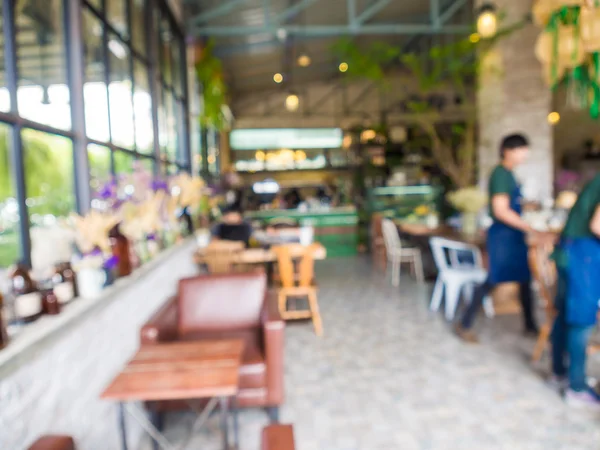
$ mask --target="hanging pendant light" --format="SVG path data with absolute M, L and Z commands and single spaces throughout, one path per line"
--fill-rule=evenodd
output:
M 288 111 L 293 112 L 297 111 L 299 107 L 299 102 L 300 100 L 297 94 L 290 92 L 286 98 L 285 101 L 285 106 Z
M 477 18 L 477 32 L 481 38 L 486 39 L 492 38 L 496 35 L 497 31 L 498 23 L 498 19 L 495 5 L 492 3 L 484 3 L 479 10 Z
M 298 57 L 297 62 L 300 67 L 306 67 L 310 66 L 311 62 L 311 58 L 305 52 Z

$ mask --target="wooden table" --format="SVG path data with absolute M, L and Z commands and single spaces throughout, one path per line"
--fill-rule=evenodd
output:
M 247 249 L 237 253 L 233 261 L 234 264 L 257 264 L 274 262 L 278 259 L 275 253 L 269 249 L 258 249 Z M 314 252 L 314 260 L 324 260 L 327 255 L 326 249 L 323 245 L 319 244 L 319 248 Z M 200 264 L 204 263 L 204 248 L 198 248 L 194 254 L 194 261 L 196 264 Z M 292 257 L 301 257 L 300 253 L 295 254 L 292 251 Z
M 218 340 L 212 341 L 163 343 L 142 346 L 133 358 L 104 391 L 101 397 L 119 402 L 119 421 L 123 450 L 127 450 L 127 438 L 124 413 L 126 409 L 153 438 L 155 444 L 166 450 L 174 449 L 140 408 L 127 402 L 144 401 L 211 399 L 208 405 L 200 414 L 192 429 L 192 433 L 206 418 L 219 402 L 221 409 L 221 423 L 223 434 L 224 449 L 229 449 L 229 421 L 228 400 L 234 400 L 238 391 L 240 363 L 244 345 L 242 340 Z M 238 441 L 237 415 L 234 404 L 233 411 L 234 443 L 237 449 Z

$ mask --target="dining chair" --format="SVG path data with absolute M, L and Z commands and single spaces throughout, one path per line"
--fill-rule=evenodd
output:
M 477 246 L 439 237 L 431 237 L 430 245 L 438 273 L 430 304 L 430 310 L 435 311 L 439 310 L 443 298 L 445 297 L 445 315 L 447 320 L 453 320 L 456 312 L 461 292 L 465 293 L 465 298 L 471 301 L 474 286 L 484 282 L 487 277 L 487 272 L 484 268 L 481 252 Z M 461 257 L 470 254 L 469 261 L 465 263 L 461 261 Z
M 550 243 L 531 245 L 529 252 L 529 261 L 530 267 L 533 277 L 538 289 L 539 296 L 544 304 L 545 316 L 545 322 L 540 328 L 539 334 L 532 355 L 532 362 L 534 363 L 540 360 L 548 344 L 553 324 L 557 314 L 554 304 L 557 282 L 557 271 L 555 263 L 550 257 L 554 249 L 554 245 Z
M 314 253 L 319 247 L 318 243 L 305 246 L 298 244 L 288 244 L 273 247 L 272 251 L 276 254 L 280 284 L 278 291 L 278 305 L 280 314 L 284 320 L 311 319 L 317 336 L 323 336 L 323 327 L 317 297 L 317 287 L 314 280 Z M 288 310 L 288 300 L 307 297 L 308 303 L 308 309 L 300 310 Z M 301 255 L 298 264 L 294 264 L 292 253 Z
M 411 272 L 415 275 L 418 282 L 422 283 L 424 280 L 424 276 L 421 252 L 419 248 L 408 248 L 403 246 L 396 225 L 390 219 L 384 218 L 382 221 L 382 229 L 387 257 L 388 262 L 391 263 L 392 277 L 392 286 L 399 286 L 400 276 L 400 271 L 401 263 L 409 263 L 411 266 Z
M 386 270 L 387 262 L 386 250 L 383 236 L 382 223 L 383 218 L 382 214 L 377 213 L 372 215 L 371 224 L 371 253 L 375 267 Z
M 244 242 L 220 240 L 214 240 L 205 248 L 203 261 L 206 265 L 210 274 L 220 274 L 233 272 L 237 254 L 244 250 L 245 246 Z

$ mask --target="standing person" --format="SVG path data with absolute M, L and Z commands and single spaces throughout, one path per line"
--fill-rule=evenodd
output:
M 565 396 L 567 403 L 600 406 L 600 396 L 587 384 L 585 371 L 587 343 L 597 317 L 598 301 L 600 297 L 600 209 L 600 174 L 597 174 L 584 188 L 570 212 L 567 222 L 561 236 L 561 241 L 554 256 L 558 271 L 558 284 L 555 305 L 557 313 L 551 337 L 552 345 L 552 384 L 558 387 L 567 387 Z
M 489 273 L 486 281 L 475 289 L 473 299 L 464 314 L 461 322 L 455 328 L 457 335 L 467 342 L 477 343 L 478 339 L 471 329 L 475 316 L 481 308 L 484 299 L 499 283 L 514 282 L 519 283 L 520 298 L 523 311 L 525 334 L 537 334 L 538 330 L 533 312 L 533 298 L 530 284 L 531 278 L 528 262 L 528 247 L 525 240 L 526 234 L 534 232 L 521 217 L 521 191 L 512 171 L 525 161 L 529 152 L 528 140 L 520 134 L 505 136 L 501 144 L 500 151 L 501 163 L 493 170 L 489 182 L 490 214 L 494 222 L 487 233 L 487 249 L 489 257 Z

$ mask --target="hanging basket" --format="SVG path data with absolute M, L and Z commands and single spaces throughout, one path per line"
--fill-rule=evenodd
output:
M 534 5 L 532 9 L 532 13 L 535 24 L 542 28 L 546 26 L 551 16 L 556 10 L 556 0 L 537 0 Z
M 566 68 L 557 64 L 554 68 L 551 64 L 543 64 L 542 71 L 542 75 L 544 80 L 548 87 L 553 87 L 564 78 L 566 72 Z
M 554 32 L 546 31 L 542 32 L 539 37 L 536 44 L 535 51 L 537 58 L 543 63 L 552 65 L 553 64 L 567 68 L 572 68 L 580 65 L 584 62 L 586 54 L 582 41 L 578 35 L 576 27 L 571 25 L 559 25 L 557 29 L 556 43 Z M 555 42 L 557 45 L 555 49 Z
M 580 17 L 580 34 L 583 45 L 586 52 L 593 52 L 600 51 L 600 8 L 581 8 Z

